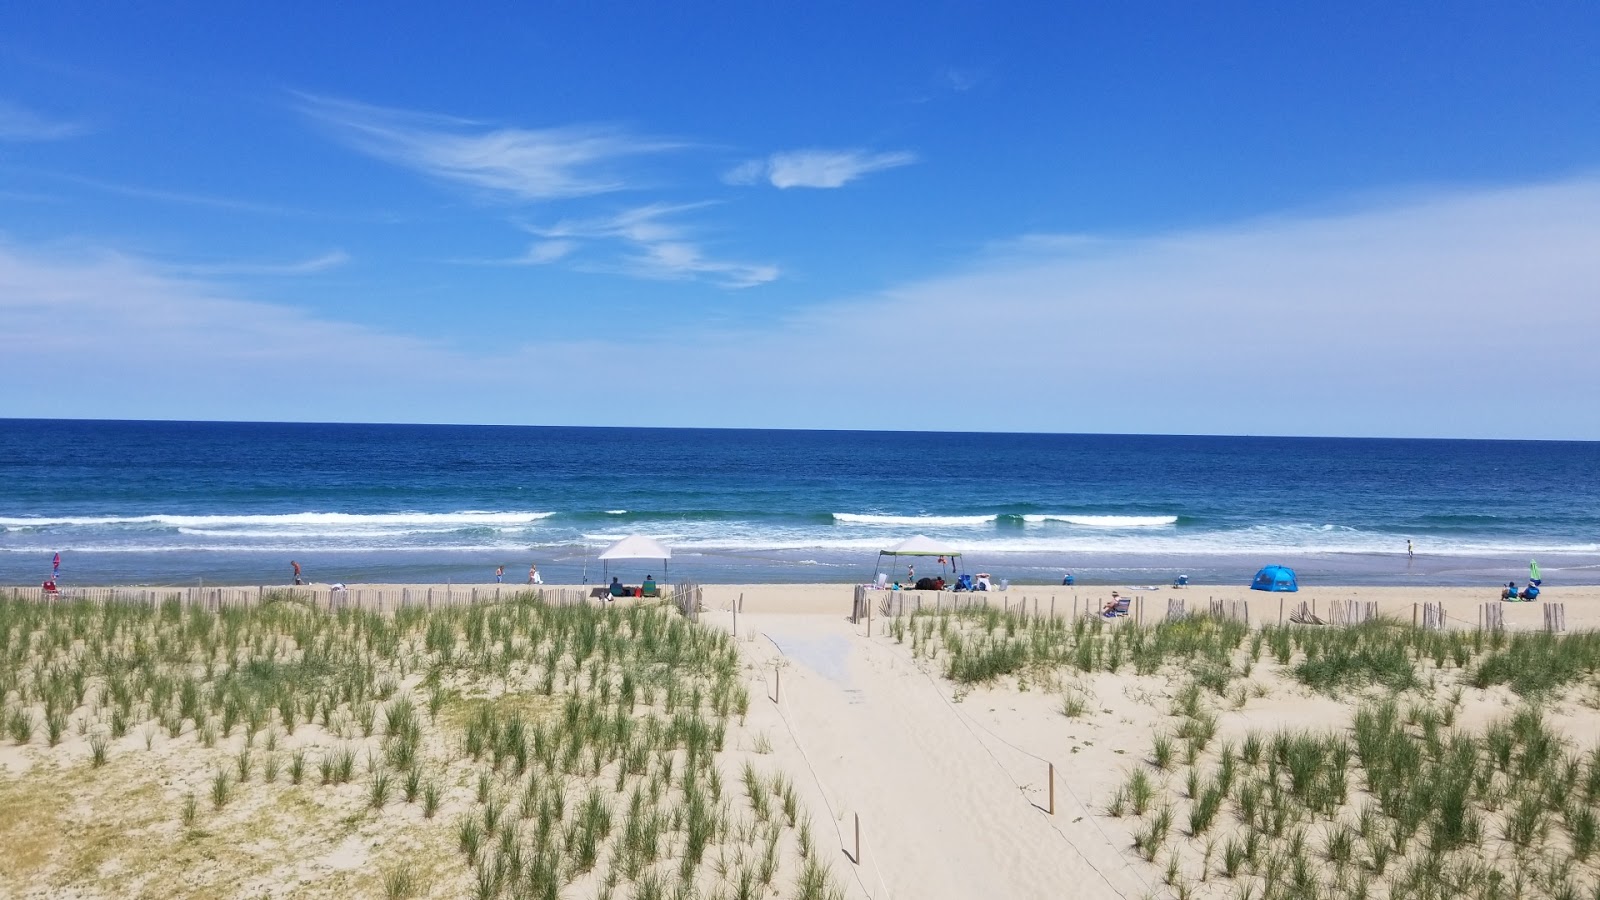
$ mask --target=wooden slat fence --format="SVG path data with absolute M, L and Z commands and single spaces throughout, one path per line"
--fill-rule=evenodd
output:
M 0 587 L 0 595 L 12 600 L 46 603 L 120 603 L 154 606 L 173 601 L 184 607 L 199 606 L 213 611 L 257 606 L 265 602 L 294 602 L 325 610 L 360 609 L 389 612 L 404 608 L 445 608 L 506 601 L 531 594 L 548 605 L 583 605 L 597 602 L 591 589 L 551 588 L 526 589 L 508 586 L 459 587 L 449 586 L 422 586 L 391 589 L 364 588 L 340 590 L 305 587 L 143 587 L 63 588 L 55 594 L 47 594 L 40 588 Z M 683 608 L 678 595 L 685 590 L 693 591 L 698 606 L 698 585 L 680 586 L 667 595 L 667 599 Z

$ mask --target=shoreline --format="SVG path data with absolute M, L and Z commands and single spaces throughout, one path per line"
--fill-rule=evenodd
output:
M 376 553 L 311 550 L 169 553 L 105 553 L 62 547 L 64 584 L 125 587 L 254 586 L 286 581 L 291 558 L 300 561 L 309 580 L 355 584 L 492 585 L 495 567 L 505 565 L 508 584 L 522 581 L 530 564 L 536 564 L 548 584 L 601 584 L 614 574 L 636 582 L 649 573 L 673 582 L 687 578 L 702 583 L 822 583 L 844 585 L 871 582 L 877 570 L 903 577 L 910 559 L 878 561 L 876 553 L 832 553 L 816 551 L 716 552 L 677 547 L 665 572 L 657 560 L 622 560 L 607 568 L 591 554 L 561 554 L 534 547 L 503 551 L 389 552 Z M 1064 574 L 1071 572 L 1080 586 L 1169 585 L 1182 574 L 1192 585 L 1224 589 L 1248 584 L 1255 572 L 1268 563 L 1295 569 L 1304 588 L 1335 589 L 1346 586 L 1495 587 L 1526 579 L 1529 560 L 1537 558 L 1551 584 L 1600 584 L 1600 554 L 1551 553 L 1459 555 L 1420 552 L 1408 561 L 1403 552 L 1386 554 L 1321 553 L 1283 550 L 1267 552 L 1192 555 L 1154 552 L 966 553 L 960 570 L 987 573 L 1028 589 L 1058 587 Z M 51 551 L 35 555 L 0 551 L 0 585 L 38 586 L 50 572 Z M 914 563 L 921 575 L 941 572 L 931 557 Z
M 1600 585 L 1551 585 L 1547 580 L 1540 600 L 1531 602 L 1499 601 L 1498 588 L 1427 585 L 1305 585 L 1296 593 L 1261 592 L 1237 585 L 1198 585 L 1150 590 L 1133 585 L 1102 584 L 1066 586 L 1012 585 L 1010 590 L 967 593 L 883 590 L 868 593 L 876 610 L 897 603 L 896 611 L 979 602 L 1003 609 L 1025 608 L 1029 615 L 1092 616 L 1109 601 L 1113 591 L 1134 601 L 1132 620 L 1149 625 L 1166 617 L 1169 601 L 1182 600 L 1188 613 L 1207 613 L 1212 602 L 1223 604 L 1225 615 L 1247 618 L 1252 626 L 1284 624 L 1303 601 L 1317 615 L 1331 621 L 1330 608 L 1336 603 L 1374 604 L 1378 617 L 1406 623 L 1421 622 L 1422 604 L 1440 604 L 1447 628 L 1479 628 L 1486 615 L 1485 606 L 1498 607 L 1508 631 L 1542 631 L 1545 606 L 1562 604 L 1568 631 L 1600 630 Z M 508 600 L 531 591 L 544 593 L 548 602 L 566 604 L 595 602 L 595 584 L 509 584 L 351 583 L 336 593 L 326 581 L 300 585 L 112 586 L 63 586 L 60 599 L 156 603 L 175 596 L 182 602 L 219 608 L 256 603 L 262 593 L 295 594 L 318 608 L 364 608 L 387 612 L 406 607 L 447 607 Z M 702 610 L 783 615 L 851 615 L 856 583 L 797 583 L 700 583 Z M 41 599 L 37 586 L 0 586 L 0 598 Z M 662 595 L 669 595 L 678 585 L 662 583 Z

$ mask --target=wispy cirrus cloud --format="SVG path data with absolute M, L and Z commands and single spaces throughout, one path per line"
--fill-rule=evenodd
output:
M 912 164 L 918 160 L 915 154 L 903 151 L 875 153 L 859 149 L 802 149 L 771 154 L 767 159 L 747 161 L 726 172 L 723 179 L 726 183 L 737 185 L 752 185 L 765 180 L 775 187 L 782 189 L 799 187 L 820 188 L 837 188 L 870 173 Z
M 51 119 L 11 101 L 0 99 L 0 140 L 15 142 L 55 141 L 79 136 L 89 132 L 89 127 L 84 123 Z
M 696 245 L 685 242 L 664 241 L 644 245 L 639 252 L 625 256 L 623 270 L 639 277 L 667 280 L 689 279 L 705 276 L 728 288 L 744 288 L 753 287 L 776 280 L 780 273 L 778 267 L 770 265 L 755 265 L 707 258 Z
M 709 258 L 693 237 L 693 230 L 672 218 L 713 204 L 703 203 L 649 204 L 604 217 L 563 219 L 550 226 L 523 226 L 539 238 L 524 255 L 500 262 L 526 265 L 547 264 L 577 254 L 583 247 L 598 244 L 604 249 L 598 259 L 592 256 L 581 265 L 595 271 L 606 271 L 655 280 L 707 279 L 727 288 L 747 288 L 770 282 L 780 277 L 778 266 Z M 621 252 L 612 252 L 620 244 Z
M 165 269 L 175 273 L 209 276 L 292 276 L 316 274 L 343 266 L 350 261 L 350 255 L 341 249 L 337 249 L 305 260 L 279 263 L 240 262 L 191 264 L 170 264 Z
M 590 196 L 627 189 L 630 185 L 618 164 L 620 160 L 682 148 L 681 142 L 635 135 L 612 125 L 576 125 L 539 129 L 491 126 L 474 120 L 401 110 L 312 95 L 300 95 L 300 110 L 325 125 L 336 138 L 361 152 L 439 179 L 467 185 L 521 201 L 542 201 Z

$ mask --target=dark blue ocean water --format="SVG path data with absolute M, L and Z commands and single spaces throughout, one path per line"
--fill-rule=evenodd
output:
M 1182 572 L 1199 582 L 1240 582 L 1264 562 L 1292 563 L 1312 583 L 1492 583 L 1518 577 L 1535 556 L 1551 580 L 1600 581 L 1600 443 L 1221 437 L 0 420 L 0 583 L 38 583 L 59 550 L 66 584 L 282 583 L 294 557 L 314 581 L 486 582 L 500 563 L 514 582 L 534 561 L 551 584 L 597 577 L 594 554 L 608 542 L 635 532 L 657 537 L 674 548 L 673 574 L 709 581 L 859 581 L 871 576 L 877 550 L 921 533 L 961 548 L 968 566 L 1021 582 L 1058 582 L 1064 569 L 1089 582 L 1156 583 Z

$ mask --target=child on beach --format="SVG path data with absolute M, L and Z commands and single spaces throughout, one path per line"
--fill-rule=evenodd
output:
M 497 584 L 503 582 L 504 569 L 504 565 L 498 565 L 495 571 L 495 579 Z
M 292 574 L 292 583 L 298 587 L 303 584 L 301 567 L 297 561 L 291 560 Z

